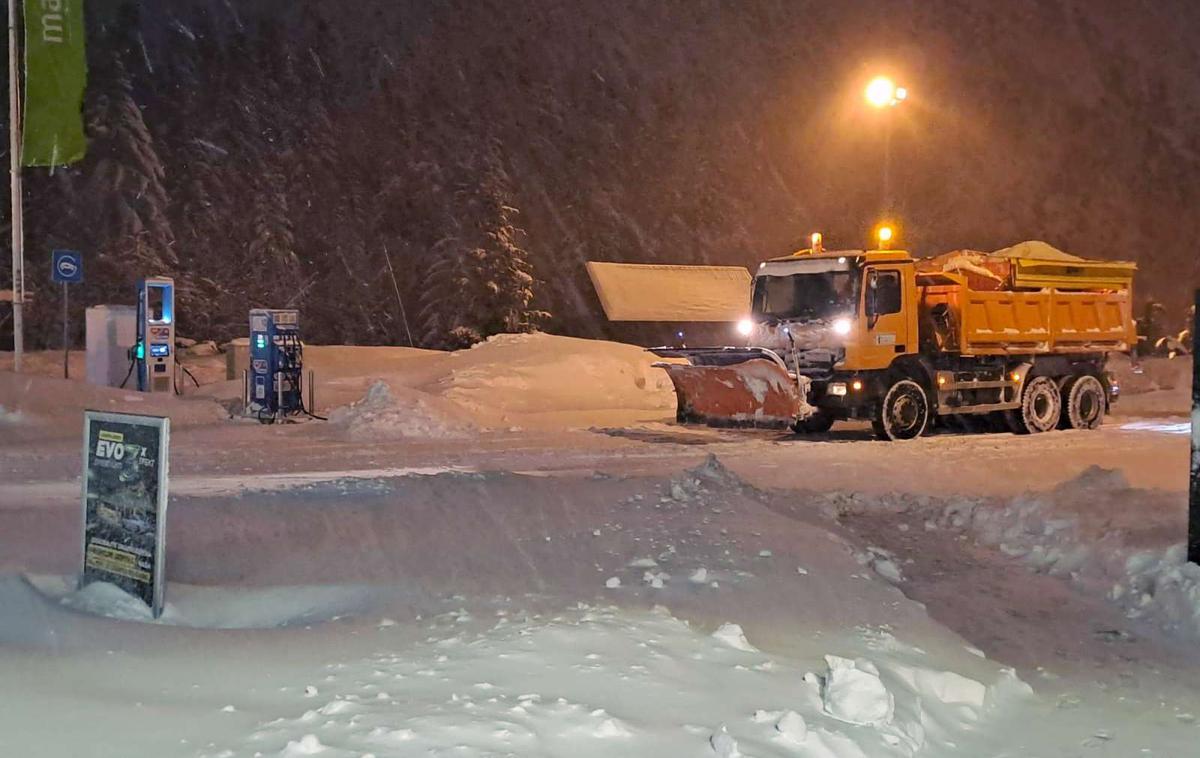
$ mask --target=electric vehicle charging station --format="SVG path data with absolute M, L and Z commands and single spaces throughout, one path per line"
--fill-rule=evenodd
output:
M 249 352 L 250 366 L 247 374 L 245 390 L 245 405 L 247 414 L 267 423 L 289 416 L 301 414 L 312 415 L 312 373 L 309 371 L 309 407 L 305 408 L 303 392 L 303 350 L 300 338 L 299 314 L 297 310 L 254 309 L 249 312 L 250 340 Z
M 137 372 L 137 389 L 144 392 L 174 392 L 175 370 L 175 344 L 174 289 L 173 279 L 166 277 L 152 277 L 138 281 L 137 321 L 137 340 L 132 350 Z

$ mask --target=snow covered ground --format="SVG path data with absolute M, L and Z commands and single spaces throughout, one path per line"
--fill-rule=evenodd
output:
M 1122 400 L 1122 415 L 1100 430 L 1034 436 L 941 434 L 902 445 L 879 443 L 854 425 L 808 441 L 777 433 L 683 428 L 673 425 L 670 386 L 637 348 L 542 336 L 501 338 L 457 355 L 362 347 L 313 349 L 331 422 L 269 427 L 230 421 L 223 405 L 238 389 L 218 380 L 185 399 L 159 399 L 0 372 L 0 742 L 6 755 L 55 756 L 788 756 L 1193 756 L 1200 736 L 1200 581 L 1181 558 L 1188 445 L 1177 364 Z M 136 600 L 105 584 L 75 589 L 78 543 L 78 410 L 97 404 L 173 415 L 168 612 L 156 623 Z M 46 725 L 46 714 L 65 716 L 70 728 Z

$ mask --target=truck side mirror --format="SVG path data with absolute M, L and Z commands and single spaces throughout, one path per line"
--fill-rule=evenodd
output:
M 867 276 L 867 288 L 865 298 L 865 314 L 868 320 L 868 327 L 873 327 L 878 317 L 877 310 L 878 273 L 872 269 Z

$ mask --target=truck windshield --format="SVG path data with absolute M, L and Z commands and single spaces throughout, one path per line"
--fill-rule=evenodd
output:
M 762 269 L 755 280 L 752 307 L 754 315 L 771 319 L 820 320 L 829 319 L 854 311 L 857 305 L 860 272 L 847 266 L 841 267 L 824 266 L 822 270 L 791 272 L 795 269 L 790 266 L 777 272 Z

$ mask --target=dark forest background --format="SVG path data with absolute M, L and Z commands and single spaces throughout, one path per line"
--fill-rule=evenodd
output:
M 886 143 L 892 157 L 888 193 L 904 246 L 923 256 L 961 247 L 990 250 L 1035 237 L 1083 256 L 1136 259 L 1141 265 L 1138 296 L 1162 299 L 1180 317 L 1200 274 L 1200 4 L 1185 0 L 1104 3 L 1099 0 L 929 0 L 830 3 L 818 0 L 356 0 L 158 0 L 142 3 L 90 0 L 87 19 L 90 75 L 85 111 L 90 147 L 86 160 L 68 169 L 26 171 L 27 278 L 37 297 L 26 331 L 32 347 L 56 345 L 61 304 L 49 278 L 49 249 L 68 246 L 85 252 L 88 282 L 72 292 L 72 305 L 133 301 L 132 283 L 139 275 L 172 274 L 181 289 L 181 335 L 219 340 L 244 333 L 249 307 L 299 307 L 311 342 L 459 346 L 496 332 L 536 328 L 583 336 L 654 340 L 660 327 L 606 323 L 583 269 L 585 260 L 745 264 L 793 250 L 811 230 L 822 230 L 830 247 L 861 247 L 885 203 L 881 169 Z M 876 72 L 890 72 L 913 92 L 903 107 L 881 114 L 862 105 L 862 86 Z M 2 308 L 3 345 L 11 326 Z M 6 249 L 0 287 L 8 286 Z

